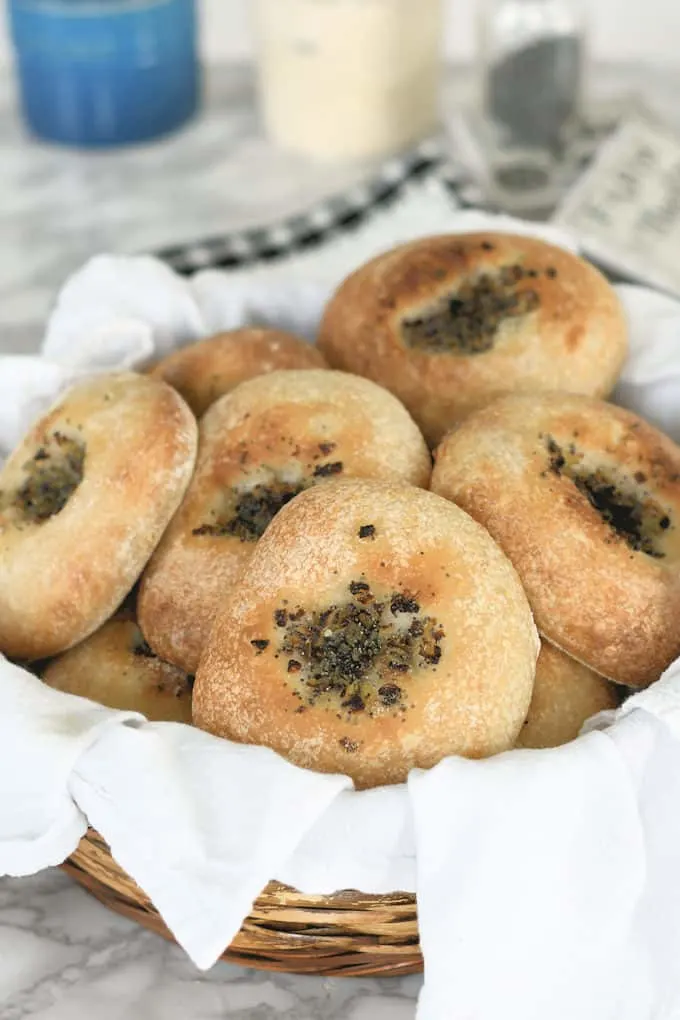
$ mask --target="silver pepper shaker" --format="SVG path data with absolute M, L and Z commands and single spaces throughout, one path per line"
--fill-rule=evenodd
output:
M 482 115 L 493 128 L 498 149 L 534 150 L 557 155 L 571 124 L 579 117 L 585 72 L 586 53 L 584 23 L 575 4 L 569 0 L 485 0 L 480 27 L 480 66 Z

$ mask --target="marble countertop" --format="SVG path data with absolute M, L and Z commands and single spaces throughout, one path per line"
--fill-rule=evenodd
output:
M 322 167 L 273 150 L 259 134 L 250 76 L 237 68 L 224 68 L 208 78 L 204 115 L 184 132 L 153 146 L 110 153 L 79 153 L 45 146 L 27 138 L 17 117 L 10 81 L 0 79 L 0 351 L 32 351 L 37 347 L 48 310 L 63 279 L 91 255 L 101 251 L 141 251 L 279 220 L 365 177 L 367 166 Z M 26 879 L 0 881 L 0 1020 L 84 1020 L 95 1014 L 99 1020 L 208 1019 L 227 1016 L 264 1020 L 275 1017 L 308 1020 L 412 1020 L 421 979 L 326 979 L 262 973 L 220 964 L 207 974 L 197 972 L 178 949 L 109 912 L 58 871 Z M 675 119 L 680 79 L 648 67 L 602 77 L 603 84 L 643 95 Z M 465 81 L 453 75 L 450 95 L 458 95 Z
M 182 132 L 154 144 L 121 150 L 81 152 L 45 145 L 27 137 L 17 114 L 10 80 L 0 81 L 0 350 L 35 349 L 51 302 L 64 279 L 90 256 L 102 252 L 140 252 L 280 220 L 350 186 L 366 174 L 367 166 L 320 166 L 269 146 L 259 131 L 251 76 L 238 67 L 215 69 L 206 79 L 204 112 Z
M 420 978 L 378 979 L 333 979 L 271 974 L 220 963 L 207 974 L 198 972 L 179 949 L 108 911 L 59 872 L 48 872 L 30 879 L 0 881 L 0 1017 L 4 1020 L 88 1020 L 93 1016 L 100 1020 L 208 1020 L 227 1017 L 257 1020 L 412 1020 Z

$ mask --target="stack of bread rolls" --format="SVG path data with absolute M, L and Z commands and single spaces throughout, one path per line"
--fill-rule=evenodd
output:
M 301 767 L 350 775 L 359 789 L 404 781 L 412 768 L 430 768 L 449 754 L 481 758 L 514 748 L 556 747 L 576 738 L 586 719 L 655 681 L 680 651 L 680 447 L 636 416 L 607 402 L 627 356 L 627 324 L 613 288 L 595 268 L 570 253 L 529 237 L 482 233 L 422 239 L 384 254 L 351 274 L 327 304 L 315 345 L 276 330 L 245 329 L 203 339 L 141 372 L 101 376 L 76 386 L 37 422 L 0 473 L 0 652 L 35 669 L 51 686 L 159 720 L 187 721 L 229 740 L 268 746 Z

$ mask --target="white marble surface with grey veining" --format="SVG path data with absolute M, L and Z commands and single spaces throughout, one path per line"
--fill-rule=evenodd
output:
M 177 948 L 108 911 L 56 871 L 29 879 L 0 881 L 0 1017 L 5 1020 L 91 1020 L 215 1020 L 226 1016 L 251 1020 L 412 1020 L 420 980 L 417 976 L 398 979 L 334 979 L 272 974 L 221 964 L 206 974 L 198 972 Z
M 311 204 L 359 180 L 366 167 L 316 166 L 307 160 L 275 151 L 259 134 L 251 76 L 236 67 L 215 70 L 206 81 L 206 103 L 202 115 L 179 133 L 154 144 L 108 151 L 76 151 L 42 144 L 28 137 L 18 117 L 9 79 L 0 80 L 0 351 L 36 346 L 48 309 L 61 282 L 90 256 L 100 252 L 138 252 L 270 222 L 304 210 Z
M 109 153 L 81 153 L 45 146 L 27 138 L 17 116 L 9 79 L 0 80 L 0 351 L 35 350 L 47 313 L 62 280 L 91 255 L 103 251 L 139 251 L 278 220 L 362 178 L 367 167 L 321 167 L 272 150 L 259 134 L 249 75 L 235 68 L 218 71 L 207 84 L 207 104 L 201 118 L 178 135 L 155 145 Z M 207 1020 L 227 1016 L 261 1020 L 277 1017 L 304 1020 L 412 1020 L 421 979 L 329 979 L 273 975 L 218 964 L 208 975 L 197 972 L 178 949 L 108 912 L 57 871 L 26 879 L 0 881 L 0 1020 L 84 1020 L 96 1015 L 97 1020 Z M 680 78 L 646 68 L 603 77 L 603 82 L 646 96 L 661 110 L 676 118 Z M 465 82 L 454 75 L 448 93 L 454 97 Z

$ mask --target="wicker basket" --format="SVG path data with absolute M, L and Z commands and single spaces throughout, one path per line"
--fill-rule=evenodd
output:
M 278 883 L 270 883 L 257 900 L 237 936 L 222 956 L 225 961 L 260 969 L 331 976 L 399 976 L 422 971 L 422 958 L 419 947 L 415 896 L 408 894 L 374 896 L 348 891 L 328 896 L 304 895 Z M 148 898 L 112 857 L 107 844 L 97 832 L 89 830 L 74 855 L 61 867 L 110 909 L 135 921 L 170 940 L 172 936 Z

